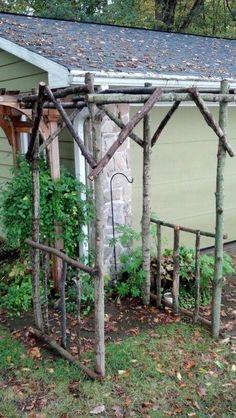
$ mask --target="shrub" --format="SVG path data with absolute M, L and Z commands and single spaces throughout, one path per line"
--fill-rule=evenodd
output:
M 53 244 L 56 239 L 63 238 L 65 250 L 72 257 L 76 255 L 79 243 L 86 238 L 83 232 L 83 225 L 87 225 L 93 216 L 93 207 L 91 199 L 85 186 L 76 179 L 64 168 L 61 169 L 61 178 L 56 182 L 52 180 L 49 168 L 43 159 L 40 162 L 40 238 L 41 242 L 46 241 Z M 25 159 L 19 162 L 19 166 L 14 172 L 14 176 L 7 184 L 1 196 L 0 222 L 6 234 L 8 242 L 12 247 L 18 247 L 25 248 L 25 239 L 31 236 L 32 222 L 32 175 L 31 166 Z M 55 223 L 59 223 L 62 229 L 62 233 L 55 232 Z M 82 197 L 86 195 L 86 200 Z

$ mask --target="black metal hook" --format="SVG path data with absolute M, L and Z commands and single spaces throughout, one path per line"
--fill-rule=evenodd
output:
M 117 264 L 116 251 L 115 232 L 115 227 L 114 214 L 113 199 L 113 195 L 112 182 L 115 176 L 120 175 L 122 175 L 129 183 L 133 183 L 134 179 L 133 178 L 129 179 L 126 174 L 125 174 L 121 172 L 117 172 L 113 174 L 110 179 L 110 188 L 111 204 L 111 208 L 112 224 L 113 242 L 114 242 L 113 249 L 114 259 L 114 263 L 116 275 L 117 277 Z

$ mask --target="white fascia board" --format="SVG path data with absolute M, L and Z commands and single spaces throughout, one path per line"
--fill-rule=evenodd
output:
M 16 56 L 29 63 L 43 70 L 48 73 L 48 82 L 50 87 L 53 88 L 64 87 L 69 86 L 69 72 L 67 68 L 36 53 L 16 44 L 16 43 L 10 41 L 4 38 L 0 37 L 0 48 L 11 54 Z
M 201 89 L 207 89 L 212 90 L 219 89 L 221 80 L 221 78 L 207 78 L 191 76 L 171 75 L 167 74 L 145 73 L 134 73 L 108 72 L 91 71 L 94 75 L 94 83 L 100 86 L 105 85 L 121 87 L 143 87 L 145 82 L 151 82 L 153 86 L 171 89 L 176 88 L 185 88 L 195 86 Z M 84 76 L 86 72 L 81 70 L 70 70 L 70 84 L 84 84 Z M 228 79 L 231 88 L 236 88 L 236 79 Z

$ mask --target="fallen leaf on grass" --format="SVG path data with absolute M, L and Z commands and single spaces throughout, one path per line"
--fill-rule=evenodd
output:
M 196 364 L 194 360 L 191 360 L 189 361 L 185 363 L 184 362 L 184 366 L 186 369 L 190 369 L 194 368 Z
M 130 372 L 129 370 L 118 370 L 118 375 L 124 377 L 128 377 Z
M 206 395 L 206 389 L 202 386 L 200 386 L 197 391 L 198 395 L 201 397 L 207 396 Z
M 97 415 L 105 412 L 105 406 L 103 405 L 99 405 L 97 406 L 92 410 L 90 412 L 91 415 Z
M 231 368 L 232 373 L 233 372 L 236 372 L 236 364 L 233 364 Z
M 32 357 L 33 359 L 37 359 L 37 360 L 41 359 L 42 355 L 38 347 L 33 347 L 29 349 L 28 352 L 31 358 Z
M 179 381 L 183 380 L 182 379 L 182 377 L 179 371 L 178 373 L 177 371 L 176 376 Z
M 132 402 L 131 397 L 130 399 L 127 395 L 124 400 L 124 404 L 127 409 L 131 404 Z
M 54 369 L 52 368 L 47 368 L 46 371 L 51 374 L 54 373 Z
M 114 413 L 114 417 L 117 418 L 122 418 L 124 417 L 124 413 L 122 409 L 119 405 L 114 405 L 112 408 L 112 409 Z
M 136 327 L 134 328 L 129 330 L 129 334 L 133 336 L 137 336 L 138 335 L 140 331 L 139 331 L 138 327 Z

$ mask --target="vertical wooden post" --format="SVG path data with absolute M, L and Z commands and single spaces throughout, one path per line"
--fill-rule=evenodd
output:
M 150 219 L 151 215 L 150 200 L 150 192 L 151 184 L 150 180 L 151 164 L 151 134 L 150 119 L 150 115 L 148 112 L 143 119 L 143 185 L 143 199 L 142 222 L 142 256 L 143 260 L 141 265 L 145 275 L 142 292 L 142 300 L 144 305 L 150 305 Z M 149 86 L 150 84 L 145 83 L 145 86 Z
M 172 289 L 173 297 L 173 310 L 174 314 L 178 314 L 179 312 L 179 246 L 180 232 L 178 227 L 175 227 L 174 232 L 174 237 L 173 258 L 173 291 Z
M 104 263 L 104 214 L 103 179 L 101 172 L 94 180 L 95 209 L 96 213 L 95 222 L 95 265 L 97 270 L 97 274 L 95 278 L 95 330 L 96 370 L 103 378 L 105 375 L 105 349 L 104 326 L 104 273 L 103 269 Z M 102 151 L 100 128 L 95 118 L 96 107 L 92 104 L 89 105 L 90 119 L 90 126 L 92 139 L 94 160 L 97 162 L 101 159 Z M 85 79 L 85 83 L 89 85 L 92 93 L 94 90 L 94 82 L 92 74 L 87 73 Z
M 216 190 L 216 217 L 215 232 L 216 236 L 215 241 L 215 262 L 213 284 L 212 314 L 212 335 L 215 339 L 219 337 L 220 327 L 221 300 L 223 277 L 223 242 L 224 220 L 224 173 L 226 158 L 226 151 L 219 140 L 217 159 L 217 167 Z M 226 133 L 227 127 L 228 111 L 227 113 L 228 107 L 227 102 L 221 101 L 219 107 L 219 124 L 224 133 Z M 228 93 L 229 88 L 227 80 L 222 80 L 221 85 L 221 93 Z
M 78 269 L 77 277 L 73 279 L 75 284 L 76 290 L 77 311 L 77 325 L 76 329 L 77 333 L 77 340 L 78 356 L 80 359 L 81 351 L 81 303 L 82 289 L 82 285 L 81 280 L 79 276 L 79 271 Z
M 156 303 L 158 308 L 161 308 L 162 304 L 161 303 L 161 250 L 162 252 L 161 243 L 161 226 L 158 222 L 156 226 L 157 244 L 157 267 L 156 282 L 156 286 L 157 298 Z
M 49 253 L 47 252 L 43 252 L 42 255 L 42 262 L 43 278 L 44 298 L 44 308 L 43 313 L 44 318 L 45 330 L 48 331 L 49 329 L 49 320 L 48 301 L 48 281 L 50 274 L 49 257 Z
M 33 197 L 32 220 L 32 237 L 33 241 L 39 243 L 40 213 L 40 190 L 39 167 L 39 133 L 37 133 L 33 152 L 32 171 Z M 40 296 L 40 254 L 38 249 L 34 248 L 32 251 L 32 289 L 33 301 L 34 319 L 36 327 L 43 332 L 43 321 L 41 305 Z M 37 104 L 36 103 L 32 111 L 32 119 L 34 119 L 36 115 Z
M 200 231 L 197 231 L 196 235 L 195 252 L 195 306 L 193 318 L 193 323 L 197 323 L 199 315 L 200 299 Z
M 62 274 L 60 282 L 60 311 L 61 331 L 61 345 L 65 350 L 67 346 L 66 324 L 66 310 L 65 293 L 65 289 L 67 274 L 67 262 L 63 260 L 63 265 Z
M 48 147 L 48 151 L 49 159 L 50 164 L 51 176 L 54 181 L 58 181 L 60 178 L 60 167 L 59 144 L 59 140 L 56 136 Z M 62 271 L 62 260 L 55 256 L 53 256 L 52 276 L 54 283 L 55 290 L 59 290 Z M 54 111 L 50 110 L 49 117 L 49 130 L 51 134 L 56 131 L 57 127 L 57 116 Z M 57 239 L 55 243 L 55 248 L 61 251 L 64 247 L 63 239 Z M 55 222 L 55 233 L 59 236 L 61 233 L 61 226 Z

